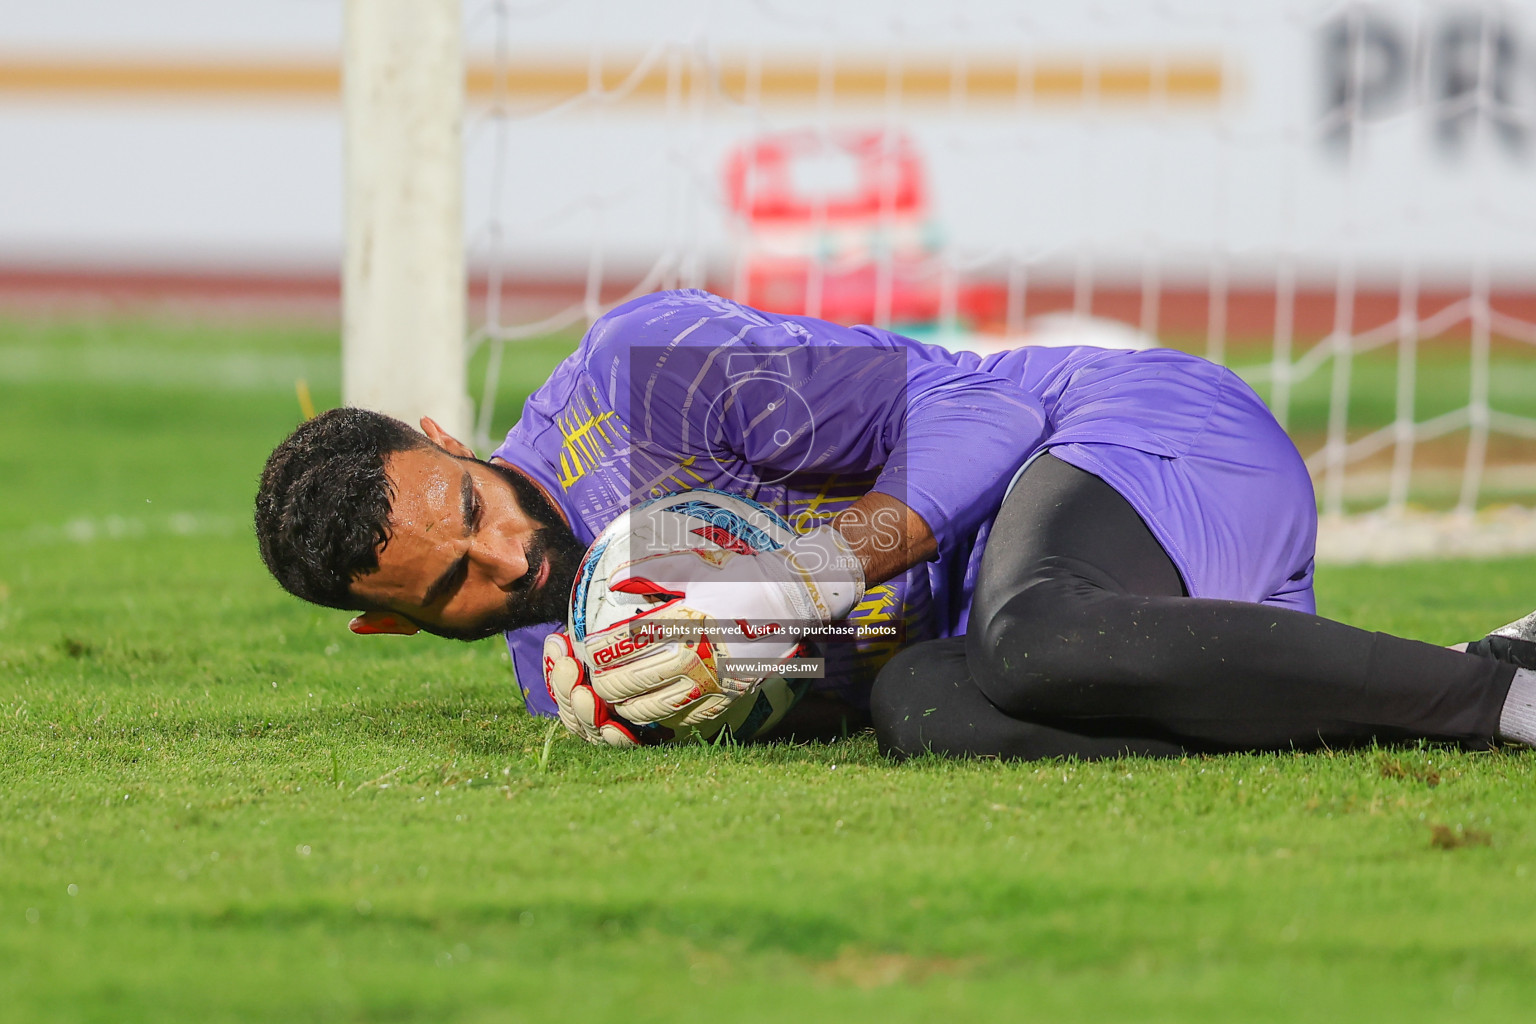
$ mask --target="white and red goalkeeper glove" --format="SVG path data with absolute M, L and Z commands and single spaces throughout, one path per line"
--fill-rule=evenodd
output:
M 763 676 L 722 676 L 716 664 L 722 657 L 777 661 L 795 655 L 806 632 L 846 617 L 864 594 L 863 569 L 845 538 L 831 526 L 822 526 L 774 550 L 755 553 L 697 549 L 643 557 L 627 564 L 610 585 L 615 589 L 648 596 L 659 602 L 654 608 L 607 632 L 626 628 L 633 640 L 617 643 L 614 669 L 606 671 L 601 647 L 588 637 L 588 650 L 594 652 L 593 690 L 637 721 L 656 721 L 655 712 L 687 712 L 711 718 L 721 713 L 733 698 L 754 691 Z M 744 637 L 654 644 L 654 651 L 632 650 L 646 627 L 681 626 L 688 622 L 740 627 Z
M 632 724 L 614 714 L 609 704 L 595 693 L 588 680 L 585 666 L 576 658 L 569 639 L 564 632 L 554 632 L 545 639 L 543 650 L 543 667 L 547 690 L 556 703 L 559 717 L 569 732 L 589 743 L 623 748 L 643 745 Z
M 695 632 L 701 616 L 683 609 L 660 607 L 587 638 L 587 651 L 596 655 L 597 668 L 590 670 L 577 656 L 565 632 L 551 633 L 544 642 L 543 663 L 546 686 L 568 731 L 591 744 L 630 747 L 664 742 L 676 733 L 704 725 L 723 713 L 740 691 L 723 692 L 714 665 L 712 644 Z M 668 637 L 647 627 L 669 627 L 678 632 Z M 664 725 L 666 732 L 646 728 L 653 724 Z M 620 694 L 610 700 L 602 693 Z
M 742 687 L 730 688 L 734 680 L 722 679 L 716 668 L 717 646 L 701 633 L 705 620 L 702 614 L 682 606 L 676 599 L 668 599 L 622 622 L 586 637 L 585 651 L 592 664 L 589 677 L 594 696 L 631 723 L 658 723 L 675 731 L 701 725 L 723 713 L 734 698 L 746 690 Z

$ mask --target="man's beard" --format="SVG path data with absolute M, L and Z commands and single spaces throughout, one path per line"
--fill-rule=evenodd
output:
M 512 489 L 523 512 L 538 525 L 526 550 L 529 568 L 524 577 L 515 583 L 504 608 L 473 626 L 456 629 L 424 626 L 427 631 L 441 637 L 466 641 L 477 641 L 499 633 L 542 623 L 563 624 L 567 617 L 570 596 L 577 569 L 586 549 L 542 491 L 523 474 L 497 463 L 481 463 L 497 473 Z M 540 568 L 547 561 L 550 570 L 543 586 L 536 591 L 529 591 Z

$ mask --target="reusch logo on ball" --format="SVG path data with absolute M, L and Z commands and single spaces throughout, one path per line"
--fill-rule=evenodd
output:
M 619 658 L 632 654 L 655 641 L 654 637 L 647 633 L 640 633 L 623 637 L 606 646 L 592 652 L 591 656 L 595 664 L 599 666 L 605 665 Z

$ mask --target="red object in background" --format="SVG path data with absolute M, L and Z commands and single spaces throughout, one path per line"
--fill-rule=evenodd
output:
M 756 227 L 778 224 L 812 229 L 819 222 L 874 224 L 885 218 L 927 216 L 926 181 L 918 153 L 908 137 L 876 131 L 819 132 L 804 130 L 763 136 L 731 153 L 726 164 L 726 191 L 734 214 Z M 848 188 L 811 194 L 796 178 L 797 166 L 827 158 L 850 165 L 855 176 Z
M 779 312 L 816 315 L 839 322 L 924 322 L 938 318 L 940 277 L 923 163 L 910 138 L 877 130 L 828 132 L 804 130 L 761 136 L 732 151 L 725 165 L 725 191 L 742 237 L 744 268 L 738 279 L 738 300 Z

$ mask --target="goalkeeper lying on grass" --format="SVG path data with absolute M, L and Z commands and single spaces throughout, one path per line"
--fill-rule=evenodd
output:
M 641 297 L 604 316 L 528 402 L 521 419 L 487 463 L 426 419 L 424 435 L 378 414 L 338 409 L 305 423 L 270 456 L 257 498 L 256 523 L 263 559 L 286 590 L 320 605 L 357 610 L 355 632 L 427 632 L 471 641 L 504 631 L 529 710 L 561 717 L 590 742 L 635 743 L 637 732 L 609 706 L 649 682 L 589 677 L 560 638 L 575 568 L 590 541 L 626 508 L 652 495 L 704 486 L 745 495 L 778 512 L 803 535 L 786 549 L 676 569 L 665 590 L 709 617 L 898 622 L 902 647 L 828 643 L 825 692 L 868 713 L 884 751 L 1021 758 L 1297 748 L 1419 738 L 1485 745 L 1501 739 L 1536 744 L 1536 637 L 1485 638 L 1467 654 L 1315 617 L 1312 584 L 1315 508 L 1309 478 L 1293 445 L 1252 391 L 1228 370 L 1180 352 L 1031 347 L 989 356 L 945 351 L 876 329 L 763 313 L 697 290 Z M 674 663 L 653 684 L 672 682 Z

